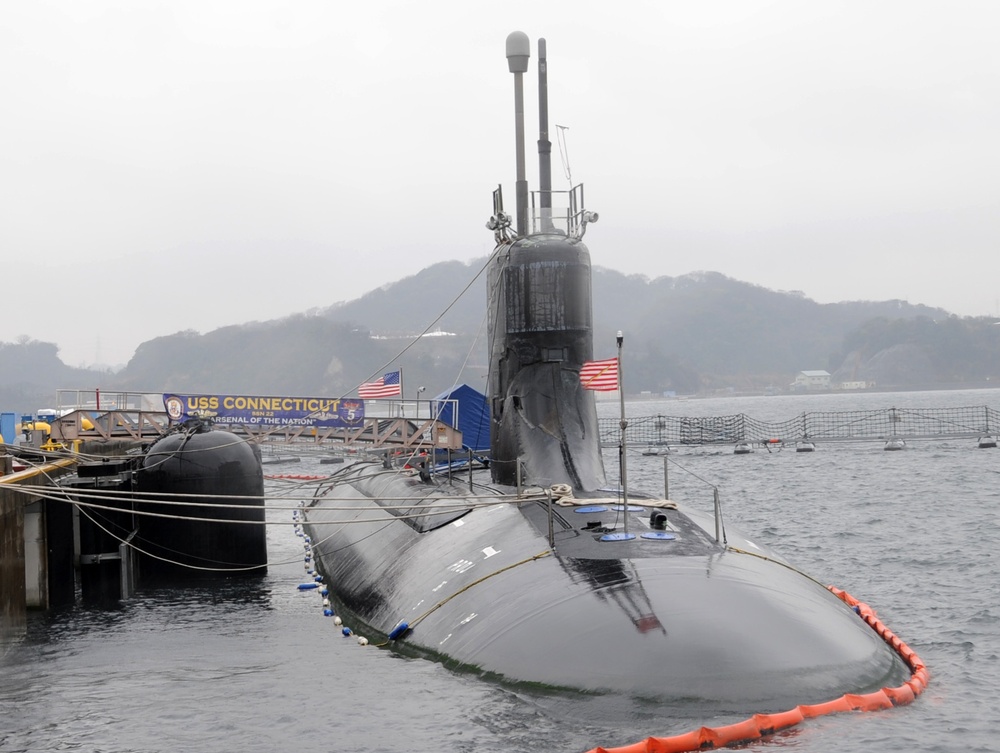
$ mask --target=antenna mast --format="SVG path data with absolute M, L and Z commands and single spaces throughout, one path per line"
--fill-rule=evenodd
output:
M 525 172 L 524 110 L 523 87 L 523 74 L 527 71 L 530 54 L 530 43 L 526 34 L 517 30 L 509 34 L 506 40 L 506 55 L 510 72 L 515 76 L 515 120 L 516 142 L 516 215 L 518 236 L 527 236 L 527 224 L 526 220 L 528 199 L 528 191 Z
M 547 65 L 546 50 L 546 41 L 541 37 L 538 41 L 539 117 L 539 137 L 538 144 L 539 166 L 539 204 L 541 211 L 541 230 L 546 231 L 552 230 L 552 191 L 551 168 L 551 144 L 548 131 Z
M 557 132 L 557 143 L 563 167 L 564 174 L 571 188 L 572 188 L 572 182 L 571 171 L 568 156 L 568 146 L 566 143 L 565 132 L 569 127 L 556 124 Z

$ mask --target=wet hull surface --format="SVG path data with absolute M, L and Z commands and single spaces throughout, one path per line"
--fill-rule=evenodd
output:
M 367 629 L 386 636 L 403 620 L 413 628 L 394 644 L 513 685 L 547 691 L 631 699 L 651 703 L 697 703 L 752 712 L 772 711 L 897 684 L 908 676 L 904 665 L 861 619 L 825 588 L 730 530 L 727 547 L 715 542 L 713 519 L 683 510 L 667 510 L 667 529 L 653 532 L 647 508 L 630 514 L 631 541 L 601 541 L 601 529 L 622 521 L 613 500 L 592 499 L 601 512 L 577 512 L 581 507 L 555 507 L 551 516 L 555 549 L 549 548 L 549 506 L 545 499 L 482 505 L 485 487 L 430 485 L 364 464 L 341 474 L 355 481 L 325 487 L 304 512 L 312 548 L 336 600 Z M 457 507 L 441 514 L 402 520 L 401 498 L 440 500 L 450 496 Z M 446 510 L 446 502 L 434 501 L 429 507 Z

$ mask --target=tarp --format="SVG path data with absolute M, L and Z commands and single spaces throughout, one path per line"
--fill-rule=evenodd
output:
M 463 384 L 432 398 L 432 410 L 442 421 L 458 428 L 463 434 L 463 447 L 475 451 L 486 451 L 490 449 L 490 416 L 486 396 L 467 385 Z M 457 403 L 457 423 L 453 414 Z M 457 402 L 438 402 L 453 400 Z

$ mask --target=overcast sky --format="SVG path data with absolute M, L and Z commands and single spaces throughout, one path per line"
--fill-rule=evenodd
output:
M 34 0 L 0 3 L 0 238 L 6 314 L 0 320 L 0 343 L 24 337 L 56 343 L 69 365 L 127 362 L 140 342 L 179 331 L 272 319 L 350 299 L 444 260 L 470 261 L 491 251 L 491 190 L 503 182 L 509 212 L 514 208 L 513 82 L 504 55 L 507 33 L 521 29 L 532 41 L 532 64 L 526 81 L 529 182 L 537 189 L 536 40 L 547 39 L 551 125 L 564 125 L 572 180 L 585 182 L 588 207 L 601 215 L 585 237 L 595 265 L 653 277 L 708 270 L 777 290 L 797 290 L 817 301 L 905 299 L 966 315 L 996 315 L 1000 306 L 1000 42 L 1000 2 L 886 2 L 528 1 L 319 2 Z M 553 149 L 554 188 L 568 186 L 559 152 Z

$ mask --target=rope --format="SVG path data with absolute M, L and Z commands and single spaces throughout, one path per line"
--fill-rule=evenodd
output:
M 127 509 L 89 502 L 75 501 L 64 495 L 48 495 L 33 491 L 33 496 L 54 501 L 66 502 L 78 507 L 141 516 L 208 523 L 281 526 L 294 525 L 294 523 L 259 520 L 253 520 L 176 515 L 167 513 Z M 450 515 L 455 512 L 455 507 L 445 507 L 408 514 L 393 515 L 393 520 Z M 340 525 L 346 523 L 377 523 L 384 522 L 384 518 L 366 518 L 347 521 L 311 521 L 309 525 Z M 263 506 L 241 506 L 233 505 L 232 508 L 248 508 L 264 511 L 271 509 L 292 509 L 290 508 L 267 508 Z M 161 502 L 161 504 L 185 504 L 190 507 L 190 503 L 177 503 Z M 227 505 L 212 505 L 208 507 L 231 507 Z M 356 508 L 337 508 L 349 511 Z M 466 504 L 459 509 L 471 507 Z M 404 509 L 413 509 L 412 505 Z
M 549 556 L 553 553 L 551 550 L 546 550 L 537 554 L 513 563 L 501 568 L 471 582 L 447 597 L 443 599 L 409 623 L 410 629 L 432 613 L 456 597 L 474 587 L 495 576 L 519 566 L 532 562 L 544 557 Z M 387 645 L 389 642 L 388 640 L 378 645 L 379 647 Z
M 121 544 L 125 545 L 137 552 L 146 556 L 180 567 L 203 571 L 230 573 L 255 570 L 278 565 L 287 565 L 298 561 L 298 555 L 289 559 L 276 561 L 269 560 L 267 563 L 244 567 L 211 568 L 207 567 L 201 567 L 173 560 L 153 554 L 142 549 L 134 543 L 122 537 L 103 525 L 85 510 L 80 511 L 98 527 Z M 194 555 L 185 554 L 190 557 Z
M 727 545 L 726 550 L 736 553 L 756 557 L 765 561 L 779 565 L 794 572 L 825 588 L 828 587 L 820 581 L 799 569 L 789 564 L 765 555 L 753 552 L 729 545 Z
M 490 573 L 476 580 L 471 582 L 447 597 L 443 599 L 409 623 L 407 629 L 411 629 L 421 621 L 438 609 L 461 594 L 495 576 L 519 566 L 535 561 L 541 558 L 552 554 L 552 550 L 546 550 L 537 554 L 506 566 Z M 377 647 L 383 647 L 389 644 L 390 638 L 385 641 L 375 646 Z
M 391 358 L 381 367 L 372 373 L 369 378 L 373 377 L 381 372 L 407 352 L 411 348 L 439 322 L 472 286 L 475 282 L 489 266 L 493 258 L 493 254 L 487 258 L 486 262 L 469 282 L 455 297 L 434 320 L 429 323 L 422 332 L 414 337 L 395 355 Z

